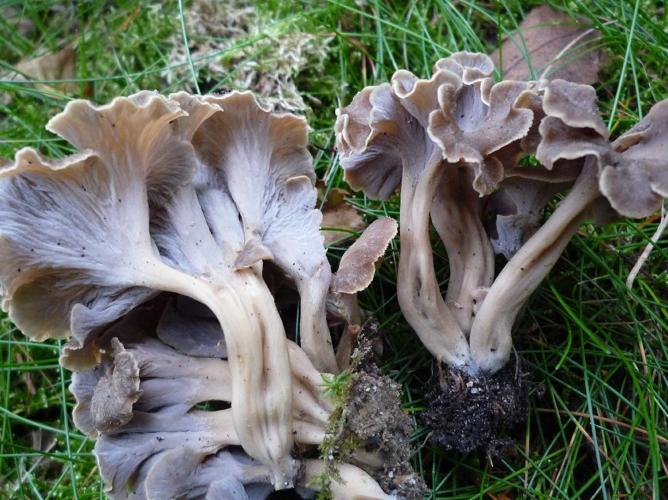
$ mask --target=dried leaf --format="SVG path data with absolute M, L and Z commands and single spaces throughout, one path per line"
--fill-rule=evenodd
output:
M 598 82 L 598 71 L 603 58 L 602 50 L 598 46 L 597 40 L 600 36 L 600 32 L 589 27 L 585 21 L 571 18 L 545 5 L 533 9 L 519 26 L 519 33 L 505 38 L 500 51 L 496 50 L 490 55 L 496 65 L 502 72 L 503 78 L 514 80 L 530 80 L 535 78 L 562 79 L 577 83 L 590 84 Z
M 349 194 L 347 191 L 336 188 L 329 192 L 327 201 L 323 208 L 323 218 L 321 226 L 327 229 L 322 230 L 326 246 L 350 236 L 351 232 L 358 232 L 365 228 L 366 224 L 357 210 L 345 201 L 344 197 Z
M 75 78 L 75 49 L 70 45 L 59 51 L 54 53 L 50 53 L 31 59 L 19 61 L 15 67 L 17 74 L 16 79 L 51 80 L 71 80 Z M 36 84 L 37 88 L 47 91 L 55 91 L 67 94 L 76 93 L 79 88 L 78 84 L 71 82 L 49 84 L 43 83 Z

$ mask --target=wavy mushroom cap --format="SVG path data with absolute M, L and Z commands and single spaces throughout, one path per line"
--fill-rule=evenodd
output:
M 470 85 L 479 82 L 487 81 L 494 72 L 494 64 L 491 58 L 484 54 L 463 51 L 453 54 L 446 58 L 440 59 L 435 65 L 435 70 L 445 69 L 454 74 L 466 85 Z
M 593 157 L 598 167 L 599 188 L 615 212 L 622 216 L 638 218 L 647 216 L 660 208 L 662 199 L 668 196 L 668 162 L 665 153 L 668 147 L 668 101 L 664 100 L 654 105 L 645 118 L 610 145 L 608 130 L 598 112 L 596 93 L 592 87 L 560 80 L 553 80 L 547 84 L 543 105 L 546 115 L 540 126 L 541 139 L 536 156 L 547 168 L 551 168 L 560 161 Z
M 583 158 L 590 155 L 599 157 L 609 149 L 608 140 L 608 130 L 599 114 L 595 90 L 589 85 L 573 83 L 562 80 L 552 80 L 547 85 L 543 102 L 543 107 L 546 117 L 542 120 L 539 128 L 541 136 L 541 141 L 537 148 L 536 157 L 546 169 L 552 169 L 559 160 L 571 160 Z
M 400 186 L 404 164 L 410 161 L 421 162 L 433 147 L 422 126 L 400 103 L 389 84 L 382 84 L 375 87 L 368 87 L 356 95 L 349 106 L 337 110 L 337 121 L 335 127 L 337 134 L 337 147 L 341 155 L 341 162 L 346 180 L 354 190 L 363 190 L 371 198 L 386 199 Z
M 387 217 L 376 219 L 346 251 L 340 261 L 338 270 L 332 281 L 332 291 L 336 293 L 354 294 L 367 288 L 372 281 L 375 270 L 375 264 L 384 254 L 388 246 L 397 233 L 398 229 L 397 223 L 394 219 Z
M 433 75 L 428 79 L 421 79 L 406 70 L 399 70 L 394 73 L 391 80 L 392 89 L 401 104 L 419 123 L 424 129 L 428 129 L 430 116 L 439 107 L 438 96 L 439 89 L 445 85 L 456 88 L 462 86 L 460 77 L 445 69 L 439 69 L 435 66 Z
M 623 216 L 638 218 L 647 216 L 660 209 L 663 199 L 668 197 L 668 99 L 654 105 L 646 116 L 630 130 L 616 140 L 612 146 L 617 154 L 611 155 L 609 161 L 605 162 L 600 175 L 599 184 L 601 191 L 614 209 Z
M 487 90 L 484 86 L 465 86 L 459 89 L 443 85 L 439 90 L 439 99 L 440 113 L 435 113 L 430 120 L 430 135 L 443 151 L 443 157 L 451 163 L 462 162 L 472 164 L 475 171 L 473 186 L 480 195 L 490 194 L 504 177 L 504 164 L 492 154 L 526 136 L 533 122 L 533 114 L 532 109 L 521 107 L 525 93 L 530 92 L 530 84 L 523 82 L 499 82 Z
M 474 187 L 481 195 L 491 193 L 503 178 L 503 154 L 497 158 L 492 155 L 514 142 L 519 142 L 527 135 L 533 123 L 535 103 L 535 85 L 527 82 L 504 82 L 494 85 L 491 77 L 494 67 L 490 59 L 482 54 L 462 52 L 436 62 L 431 78 L 424 80 L 405 70 L 397 71 L 392 78 L 391 86 L 384 84 L 366 88 L 355 96 L 350 105 L 339 110 L 336 126 L 337 144 L 346 178 L 353 188 L 364 190 L 367 195 L 376 198 L 386 198 L 398 187 L 403 172 L 416 177 L 428 162 L 433 161 L 434 152 L 438 152 L 446 162 L 471 164 L 476 172 Z
M 84 152 L 56 161 L 46 160 L 29 147 L 18 152 L 12 165 L 5 166 L 0 172 L 0 211 L 2 222 L 0 230 L 0 282 L 3 296 L 2 305 L 19 328 L 29 337 L 40 340 L 69 335 L 75 307 L 84 308 L 78 316 L 79 328 L 89 329 L 112 321 L 151 296 L 149 275 L 157 257 L 148 232 L 149 220 L 148 202 L 161 200 L 177 185 L 192 176 L 195 164 L 192 147 L 173 125 L 185 117 L 185 113 L 166 99 L 154 93 L 142 92 L 127 98 L 117 98 L 108 105 L 96 107 L 85 101 L 73 101 L 47 126 Z
M 295 246 L 300 251 L 309 250 L 301 259 L 318 259 L 318 265 L 324 256 L 323 240 L 319 234 L 320 212 L 314 209 L 315 204 L 314 171 L 311 157 L 307 149 L 308 128 L 305 119 L 289 114 L 275 114 L 261 107 L 251 93 L 234 92 L 221 97 L 207 96 L 203 100 L 218 106 L 225 111 L 214 115 L 194 134 L 193 143 L 202 166 L 206 171 L 204 189 L 224 186 L 237 208 L 243 227 L 244 247 L 237 258 L 237 267 L 248 267 L 263 259 L 274 259 L 288 273 L 293 266 Z M 317 266 L 314 262 L 305 262 L 300 266 L 304 269 Z

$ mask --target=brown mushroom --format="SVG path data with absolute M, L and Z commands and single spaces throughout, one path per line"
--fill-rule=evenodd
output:
M 475 371 L 466 339 L 475 312 L 492 280 L 494 272 L 493 251 L 481 220 L 481 202 L 478 196 L 492 193 L 504 176 L 506 148 L 525 137 L 533 124 L 534 84 L 508 81 L 494 86 L 490 77 L 493 67 L 489 58 L 481 54 L 458 53 L 435 64 L 433 77 L 423 81 L 406 71 L 399 71 L 392 77 L 392 86 L 382 85 L 365 89 L 356 96 L 350 106 L 339 110 L 336 128 L 338 145 L 346 177 L 354 188 L 361 188 L 371 197 L 387 197 L 398 185 L 401 177 L 401 208 L 400 217 L 401 247 L 398 283 L 398 298 L 405 316 L 431 352 L 439 359 L 452 365 Z M 451 274 L 445 301 L 441 295 L 435 276 L 428 233 L 430 216 L 449 254 Z
M 645 119 L 611 145 L 608 140 L 608 130 L 599 115 L 593 87 L 558 79 L 535 82 L 506 81 L 493 85 L 489 76 L 493 68 L 486 55 L 459 53 L 437 63 L 431 80 L 420 80 L 404 70 L 394 75 L 392 86 L 369 87 L 357 95 L 350 106 L 340 109 L 336 129 L 341 161 L 350 184 L 373 197 L 388 197 L 401 181 L 401 244 L 398 295 L 402 311 L 427 348 L 440 360 L 471 373 L 494 373 L 505 365 L 512 345 L 510 332 L 518 312 L 558 258 L 582 220 L 593 215 L 600 221 L 611 211 L 623 216 L 643 217 L 657 210 L 667 193 L 666 161 L 660 152 L 665 148 L 667 106 L 663 102 L 656 105 Z M 435 278 L 428 234 L 429 214 L 447 250 L 451 270 L 446 301 L 442 300 Z M 555 194 L 570 187 L 570 192 L 541 228 L 542 209 Z M 493 246 L 510 259 L 494 280 Z M 542 166 L 520 166 L 517 159 L 534 152 Z M 482 221 L 490 215 L 491 245 Z
M 345 326 L 337 348 L 337 358 L 339 365 L 343 368 L 347 368 L 355 341 L 361 328 L 362 314 L 357 303 L 357 293 L 362 291 L 370 285 L 375 273 L 377 261 L 382 257 L 390 243 L 397 234 L 397 222 L 388 216 L 374 220 L 362 234 L 346 251 L 340 261 L 338 270 L 333 278 L 331 288 L 332 293 L 329 300 L 330 309 L 335 309 L 335 314 L 341 318 Z
M 556 80 L 548 84 L 544 107 L 547 115 L 540 127 L 542 138 L 537 157 L 549 167 L 565 160 L 584 160 L 584 165 L 572 188 L 549 218 L 509 261 L 497 277 L 475 319 L 471 333 L 471 350 L 478 365 L 484 370 L 493 372 L 505 363 L 511 349 L 511 330 L 517 315 L 532 293 L 552 268 L 583 220 L 605 209 L 608 204 L 619 216 L 636 217 L 646 216 L 659 209 L 662 198 L 668 195 L 667 184 L 668 160 L 660 154 L 668 139 L 667 113 L 668 107 L 667 101 L 662 101 L 654 106 L 643 120 L 612 144 L 608 143 L 608 132 L 597 112 L 595 91 L 589 86 Z

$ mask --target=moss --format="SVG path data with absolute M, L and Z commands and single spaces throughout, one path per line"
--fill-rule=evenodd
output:
M 336 464 L 350 460 L 360 450 L 378 456 L 382 465 L 379 469 L 370 472 L 385 491 L 396 494 L 401 498 L 422 498 L 425 490 L 424 481 L 414 474 L 409 461 L 414 451 L 409 441 L 414 428 L 413 420 L 401 409 L 401 386 L 382 373 L 374 360 L 373 339 L 378 337 L 378 323 L 370 319 L 362 328 L 352 355 L 350 368 L 339 375 L 329 378 L 326 382 L 327 393 L 335 403 L 326 432 L 326 437 L 320 448 L 322 458 L 327 465 L 318 485 L 326 495 L 332 481 L 340 480 Z

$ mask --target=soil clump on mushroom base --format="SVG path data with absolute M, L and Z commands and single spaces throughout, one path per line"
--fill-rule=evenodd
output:
M 386 492 L 395 494 L 399 498 L 410 500 L 423 498 L 426 488 L 424 481 L 413 471 L 410 460 L 415 450 L 409 440 L 415 428 L 413 420 L 401 409 L 401 385 L 382 373 L 375 360 L 374 343 L 379 337 L 377 321 L 368 320 L 362 328 L 352 355 L 350 378 L 344 391 L 345 399 L 333 414 L 328 431 L 327 450 L 325 458 L 332 461 L 333 475 L 335 477 L 336 462 L 344 460 L 353 450 L 361 448 L 368 452 L 377 454 L 383 464 L 371 475 Z
M 509 363 L 500 371 L 490 376 L 473 376 L 455 368 L 443 365 L 434 384 L 435 388 L 426 395 L 427 407 L 422 416 L 423 423 L 432 430 L 431 440 L 434 445 L 466 454 L 476 451 L 483 452 L 493 458 L 503 457 L 514 440 L 506 434 L 519 424 L 525 422 L 528 413 L 529 393 L 536 386 L 529 379 L 520 359 L 516 358 L 514 363 Z

